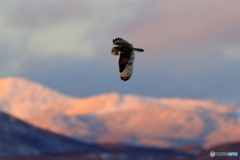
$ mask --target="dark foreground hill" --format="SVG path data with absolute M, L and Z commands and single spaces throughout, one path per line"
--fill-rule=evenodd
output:
M 176 152 L 175 150 L 167 149 L 146 148 L 142 147 L 136 147 L 124 145 L 111 145 L 107 144 L 103 145 L 100 146 L 104 148 L 104 150 L 97 152 L 81 153 L 69 154 L 47 155 L 36 156 L 16 157 L 0 157 L 0 160 L 240 160 L 240 156 L 234 157 L 220 157 L 214 156 L 216 157 L 210 157 L 210 151 L 221 152 L 236 152 L 240 153 L 240 143 L 228 143 L 230 144 L 226 144 L 215 146 L 203 151 L 200 155 L 196 156 L 183 153 Z M 195 147 L 189 146 L 191 147 L 186 147 L 191 150 Z
M 0 113 L 0 156 L 14 156 L 37 155 L 48 154 L 71 153 L 83 153 L 97 151 L 100 149 L 97 146 L 77 141 L 66 137 L 51 133 L 51 132 L 36 128 L 20 120 L 1 112 Z
M 183 153 L 176 152 L 175 150 L 171 149 L 148 148 L 146 147 L 137 147 L 121 145 L 110 145 L 108 146 L 104 146 L 107 147 L 103 150 L 98 152 L 80 153 L 69 154 L 47 155 L 34 156 L 16 157 L 0 157 L 0 160 L 163 160 L 188 159 L 194 156 Z

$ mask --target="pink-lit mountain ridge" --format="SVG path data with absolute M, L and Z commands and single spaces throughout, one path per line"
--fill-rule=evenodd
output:
M 125 143 L 137 145 L 141 145 L 165 147 L 179 147 L 191 144 L 199 144 L 206 147 L 223 143 L 240 141 L 240 107 L 232 104 L 227 105 L 208 100 L 179 99 L 155 98 L 143 97 L 132 95 L 120 95 L 116 93 L 105 94 L 84 98 L 74 98 L 59 93 L 41 85 L 21 78 L 5 78 L 0 80 L 0 110 L 19 118 L 33 125 L 53 132 L 89 142 L 114 143 Z

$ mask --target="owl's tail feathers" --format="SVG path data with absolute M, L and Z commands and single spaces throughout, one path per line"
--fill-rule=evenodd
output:
M 134 48 L 134 51 L 143 52 L 144 52 L 144 49 L 136 48 Z

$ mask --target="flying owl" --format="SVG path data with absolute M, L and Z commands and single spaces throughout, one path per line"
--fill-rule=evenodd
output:
M 119 68 L 120 76 L 121 80 L 126 81 L 130 79 L 132 75 L 133 70 L 133 66 L 134 58 L 135 58 L 134 51 L 142 52 L 145 50 L 138 48 L 134 48 L 132 44 L 131 44 L 125 40 L 121 38 L 116 38 L 114 39 L 113 40 L 113 44 L 118 46 L 113 47 L 111 53 L 114 55 L 119 55 L 120 53 L 119 62 Z

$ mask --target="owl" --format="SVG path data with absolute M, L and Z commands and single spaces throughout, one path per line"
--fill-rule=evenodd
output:
M 114 55 L 120 55 L 119 60 L 119 68 L 120 76 L 121 80 L 126 81 L 130 79 L 132 75 L 133 70 L 133 66 L 134 58 L 135 58 L 134 51 L 142 52 L 145 50 L 138 48 L 134 48 L 132 44 L 131 44 L 125 40 L 121 38 L 117 38 L 113 39 L 113 44 L 118 46 L 113 47 L 111 53 Z

